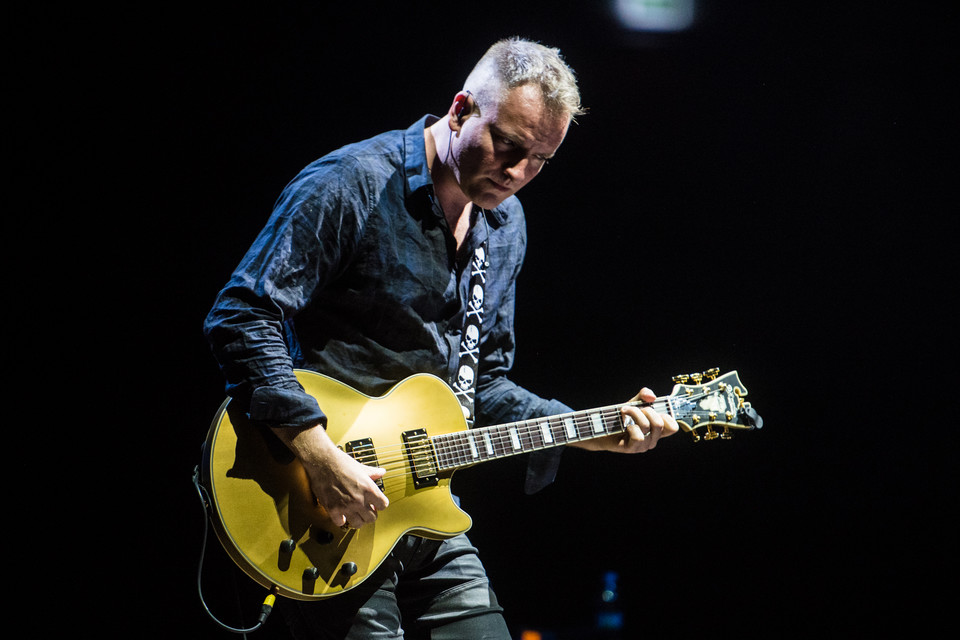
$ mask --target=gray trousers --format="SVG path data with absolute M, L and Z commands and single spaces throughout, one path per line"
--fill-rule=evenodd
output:
M 499 603 L 489 585 L 485 571 L 475 549 L 464 534 L 448 540 L 434 541 L 412 536 L 404 536 L 379 568 L 358 587 L 329 599 L 307 602 L 288 600 L 282 603 L 281 610 L 294 637 L 298 640 L 373 640 L 405 638 L 409 640 L 511 640 Z

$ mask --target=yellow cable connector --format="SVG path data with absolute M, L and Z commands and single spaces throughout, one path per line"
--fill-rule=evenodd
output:
M 271 613 L 276 600 L 276 595 L 272 591 L 265 599 L 261 607 L 261 611 L 257 622 L 262 625 L 270 614 Z

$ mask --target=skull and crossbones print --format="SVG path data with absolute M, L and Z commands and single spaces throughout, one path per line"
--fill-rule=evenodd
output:
M 476 383 L 476 367 L 479 363 L 480 329 L 483 321 L 484 285 L 488 264 L 485 246 L 476 248 L 471 264 L 471 277 L 464 329 L 459 354 L 461 362 L 454 385 L 456 394 L 462 401 L 465 416 L 469 419 L 472 413 L 474 387 Z

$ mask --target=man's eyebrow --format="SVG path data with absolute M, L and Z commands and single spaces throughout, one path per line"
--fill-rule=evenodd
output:
M 514 142 L 520 142 L 516 135 L 509 134 L 494 124 L 490 124 L 489 126 L 493 133 L 498 136 L 504 138 L 508 139 Z
M 529 149 L 528 145 L 515 135 L 509 134 L 494 124 L 490 124 L 489 128 L 494 135 L 510 140 L 511 142 L 524 149 Z M 545 159 L 551 159 L 555 157 L 555 153 L 545 154 L 538 154 L 533 155 Z

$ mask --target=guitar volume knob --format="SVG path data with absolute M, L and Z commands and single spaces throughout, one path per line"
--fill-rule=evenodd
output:
M 281 542 L 277 558 L 277 566 L 280 571 L 285 571 L 289 570 L 293 554 L 296 549 L 296 541 L 291 538 Z

